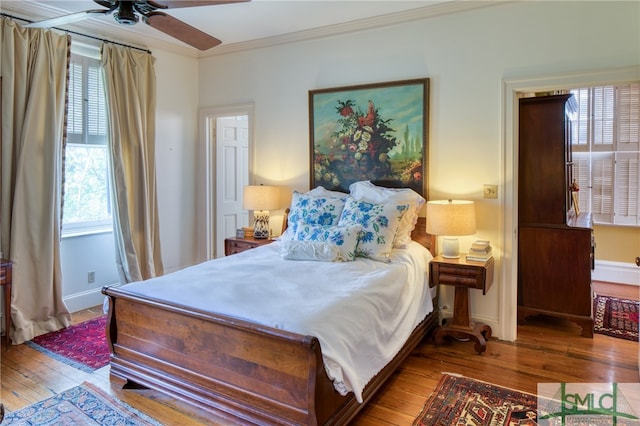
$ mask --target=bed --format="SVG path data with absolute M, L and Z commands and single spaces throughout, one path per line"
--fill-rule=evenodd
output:
M 106 287 L 102 290 L 108 300 L 107 338 L 111 351 L 110 381 L 121 388 L 151 388 L 211 412 L 217 417 L 234 424 L 329 425 L 347 424 L 370 399 L 422 339 L 438 325 L 436 289 L 429 288 L 426 276 L 428 261 L 419 260 L 423 297 L 430 302 L 407 300 L 413 318 L 401 308 L 402 326 L 382 334 L 375 325 L 367 335 L 387 334 L 394 342 L 378 346 L 392 355 L 375 361 L 384 363 L 381 367 L 369 366 L 375 373 L 362 379 L 359 372 L 351 373 L 362 364 L 343 366 L 341 352 L 334 350 L 336 336 L 344 331 L 328 332 L 327 319 L 321 319 L 319 327 L 306 324 L 306 316 L 298 325 L 297 315 L 306 315 L 324 303 L 319 295 L 294 299 L 295 288 L 283 287 L 292 300 L 271 303 L 287 313 L 281 318 L 272 319 L 273 312 L 264 312 L 258 301 L 263 297 L 258 283 L 264 282 L 269 294 L 281 282 L 289 283 L 291 275 L 301 277 L 306 286 L 310 280 L 322 281 L 323 268 L 346 268 L 355 272 L 360 263 L 374 274 L 405 270 L 402 258 L 415 251 L 420 259 L 422 252 L 435 247 L 435 237 L 426 234 L 424 217 L 411 220 L 410 234 L 413 241 L 405 242 L 403 248 L 391 250 L 386 262 L 375 259 L 360 259 L 350 262 L 325 262 L 283 259 L 287 247 L 298 244 L 295 237 L 289 243 L 286 232 L 280 241 L 225 258 L 213 260 L 166 276 L 118 287 Z M 237 300 L 226 304 L 225 279 L 253 294 L 239 294 L 240 299 L 254 300 L 245 311 L 240 313 Z M 288 223 L 297 225 L 296 238 L 311 219 L 299 220 L 299 210 L 289 215 Z M 368 271 L 359 276 L 365 289 L 378 278 L 368 278 Z M 357 350 L 361 343 L 351 345 L 354 359 L 363 355 Z M 406 287 L 419 287 L 389 280 L 381 274 L 379 278 Z M 366 305 L 377 309 L 386 304 L 375 301 Z M 213 281 L 204 282 L 198 277 L 214 277 Z M 294 306 L 310 302 L 297 312 Z M 351 286 L 345 277 L 340 287 Z M 218 268 L 231 268 L 221 275 Z M 355 307 L 356 301 L 341 301 Z M 167 291 L 172 287 L 180 289 L 174 293 Z M 324 283 L 327 294 L 331 283 Z M 322 307 L 315 313 L 321 318 Z M 304 330 L 324 330 L 317 333 Z M 334 310 L 349 311 L 343 307 Z

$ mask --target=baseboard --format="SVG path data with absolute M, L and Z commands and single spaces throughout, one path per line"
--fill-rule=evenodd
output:
M 595 268 L 592 272 L 592 280 L 599 281 L 625 284 L 637 286 L 640 286 L 640 268 L 632 263 L 628 263 L 608 261 L 600 261 L 596 260 L 595 264 Z
M 101 292 L 101 288 L 96 288 L 83 292 L 77 293 L 63 297 L 63 301 L 71 313 L 76 312 L 103 304 L 105 296 Z M 110 284 L 111 285 L 119 285 L 118 283 Z
M 104 286 L 119 286 L 121 282 L 115 282 L 113 283 L 107 283 L 98 288 L 94 288 L 86 291 L 72 294 L 71 295 L 63 296 L 63 300 L 71 313 L 76 312 L 96 306 L 102 306 L 104 301 L 104 295 L 100 292 Z M 185 267 L 176 267 L 171 269 L 165 269 L 164 273 L 166 274 L 177 271 Z

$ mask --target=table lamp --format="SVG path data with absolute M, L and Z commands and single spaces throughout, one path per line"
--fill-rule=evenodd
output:
M 439 236 L 443 236 L 442 249 L 442 256 L 445 258 L 459 258 L 459 242 L 457 236 L 471 235 L 476 233 L 475 210 L 473 201 L 459 200 L 437 200 L 437 201 L 427 201 L 426 218 L 426 232 L 433 235 Z
M 257 185 L 244 186 L 243 195 L 243 208 L 247 210 L 253 210 L 254 220 L 254 238 L 259 239 L 263 239 L 268 238 L 270 234 L 269 221 L 269 210 L 279 209 L 281 206 L 280 188 L 275 186 Z

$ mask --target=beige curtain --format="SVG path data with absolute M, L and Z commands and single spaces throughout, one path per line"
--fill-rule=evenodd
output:
M 1 248 L 5 257 L 13 260 L 12 310 L 13 329 L 10 333 L 13 344 L 19 344 L 41 334 L 70 326 L 71 316 L 62 299 L 62 278 L 60 256 L 60 223 L 62 151 L 67 67 L 70 38 L 47 30 L 24 28 L 5 18 L 1 18 L 0 67 L 2 78 L 2 117 L 0 171 L 0 231 Z
M 128 48 L 105 43 L 102 48 L 102 54 L 109 121 L 110 159 L 113 186 L 114 214 L 114 236 L 121 279 L 125 282 L 138 281 L 163 274 L 159 234 L 156 186 L 155 159 L 155 127 L 156 81 L 151 54 Z

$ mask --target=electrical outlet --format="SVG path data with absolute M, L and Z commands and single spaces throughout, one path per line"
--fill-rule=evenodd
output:
M 485 184 L 483 187 L 483 198 L 492 199 L 496 199 L 497 197 L 497 185 L 491 185 Z
M 94 283 L 95 281 L 95 271 L 89 271 L 87 277 L 87 282 L 90 283 Z

